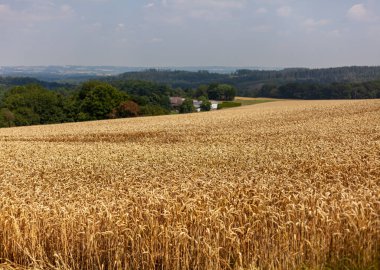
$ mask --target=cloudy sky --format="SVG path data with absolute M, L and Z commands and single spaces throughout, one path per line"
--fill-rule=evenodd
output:
M 9 65 L 110 65 L 155 67 L 176 66 L 252 66 L 275 67 L 319 67 L 353 65 L 380 65 L 380 0 L 180 0 L 0 0 L 0 66 Z

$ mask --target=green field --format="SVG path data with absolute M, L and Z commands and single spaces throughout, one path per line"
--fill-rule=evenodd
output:
M 257 104 L 270 102 L 279 101 L 279 99 L 261 98 L 246 98 L 236 97 L 234 101 L 242 104 L 242 106 L 253 105 Z

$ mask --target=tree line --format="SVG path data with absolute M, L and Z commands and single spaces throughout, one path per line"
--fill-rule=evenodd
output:
M 4 88 L 0 92 L 0 127 L 6 127 L 84 121 L 119 118 L 171 114 L 173 109 L 170 103 L 170 96 L 181 96 L 187 100 L 179 110 L 179 113 L 194 112 L 192 101 L 194 97 L 202 101 L 202 110 L 209 110 L 210 103 L 208 99 L 229 100 L 234 100 L 236 90 L 232 86 L 221 84 L 202 85 L 197 89 L 174 89 L 166 85 L 151 82 L 134 80 L 121 80 L 111 83 L 100 81 L 88 81 L 74 88 L 59 88 L 50 90 L 35 82 L 28 84 Z
M 139 72 L 130 72 L 122 74 L 118 76 L 107 78 L 107 80 L 112 81 L 138 79 L 167 84 L 175 88 L 190 89 L 197 88 L 199 85 L 217 83 L 233 85 L 237 90 L 238 96 L 244 96 L 257 97 L 263 85 L 273 85 L 280 86 L 295 82 L 300 83 L 314 83 L 322 85 L 327 85 L 335 83 L 360 83 L 370 81 L 380 80 L 380 67 L 356 66 L 350 67 L 328 68 L 318 69 L 296 68 L 290 68 L 279 70 L 254 70 L 242 69 L 230 74 L 221 74 L 204 71 L 192 72 L 188 71 L 166 70 L 159 70 L 151 69 Z
M 380 81 L 369 81 L 371 82 L 351 83 L 335 83 L 325 84 L 309 82 L 298 82 L 288 83 L 280 86 L 273 84 L 266 84 L 254 94 L 263 97 L 301 99 L 369 99 L 380 98 Z

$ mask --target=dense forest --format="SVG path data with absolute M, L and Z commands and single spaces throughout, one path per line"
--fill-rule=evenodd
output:
M 0 127 L 22 126 L 29 125 L 84 121 L 142 116 L 148 116 L 168 114 L 175 112 L 184 113 L 194 112 L 193 98 L 197 98 L 203 102 L 201 110 L 210 110 L 209 98 L 220 100 L 234 100 L 237 89 L 229 85 L 219 84 L 203 85 L 197 89 L 186 91 L 179 89 L 173 89 L 167 85 L 144 81 L 131 80 L 114 82 L 113 84 L 101 81 L 88 81 L 78 86 L 72 86 L 65 88 L 61 85 L 56 85 L 52 88 L 48 89 L 32 80 L 29 84 L 29 79 L 15 81 L 21 85 L 11 87 L 10 85 L 0 87 Z M 179 108 L 171 108 L 169 96 L 180 96 L 187 99 Z M 14 83 L 11 79 L 4 79 L 10 81 Z
M 61 89 L 61 90 L 65 89 L 67 90 L 72 88 L 73 86 L 72 84 L 66 83 L 51 82 L 43 81 L 30 77 L 4 77 L 0 76 L 0 89 L 4 90 L 14 86 L 21 86 L 31 84 L 37 84 L 43 87 L 50 89 L 58 90 Z
M 333 83 L 358 83 L 370 81 L 380 80 L 380 67 L 358 67 L 355 66 L 351 67 L 330 68 L 322 69 L 291 68 L 280 70 L 238 70 L 234 73 L 228 74 L 211 73 L 207 71 L 200 71 L 196 72 L 163 70 L 150 69 L 145 71 L 137 72 L 130 72 L 115 76 L 104 78 L 109 82 L 134 79 L 143 80 L 167 84 L 174 88 L 193 89 L 203 84 L 218 83 L 223 83 L 232 85 L 236 87 L 240 96 L 257 97 L 263 85 L 274 85 L 278 87 L 289 83 L 296 82 L 317 83 L 321 85 L 329 85 Z
M 380 98 L 380 79 L 379 81 L 375 81 L 356 83 L 334 83 L 326 84 L 307 82 L 297 82 L 289 83 L 279 86 L 272 84 L 263 85 L 263 87 L 255 92 L 253 92 L 256 96 L 260 96 L 276 98 L 306 99 L 367 99 Z

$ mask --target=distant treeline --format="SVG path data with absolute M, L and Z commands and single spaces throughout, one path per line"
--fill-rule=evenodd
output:
M 238 81 L 261 81 L 274 80 L 291 81 L 289 80 L 298 81 L 311 81 L 323 83 L 342 82 L 359 82 L 375 80 L 380 80 L 380 67 L 353 66 L 351 67 L 346 67 L 330 68 L 318 69 L 296 68 L 290 68 L 277 71 L 268 71 L 246 70 L 239 70 L 234 74 L 235 78 L 239 78 Z
M 272 84 L 267 84 L 253 93 L 257 96 L 277 98 L 306 99 L 369 99 L 380 98 L 380 80 L 376 81 L 357 83 L 337 83 L 325 84 L 305 82 L 298 82 L 290 83 L 280 86 Z
M 380 80 L 380 67 L 348 67 L 317 69 L 293 68 L 289 69 L 268 71 L 266 70 L 239 70 L 231 74 L 220 74 L 203 71 L 196 72 L 182 71 L 158 70 L 152 69 L 140 72 L 130 72 L 122 74 L 118 76 L 106 78 L 107 81 L 113 81 L 137 79 L 167 84 L 174 88 L 189 89 L 193 89 L 198 87 L 203 84 L 219 83 L 230 84 L 237 88 L 237 94 L 241 96 L 256 97 L 258 96 L 263 85 L 269 84 L 278 87 L 290 83 L 295 82 L 316 83 L 320 85 L 328 85 L 334 83 L 358 83 L 377 80 Z
M 21 86 L 31 84 L 37 84 L 46 88 L 58 90 L 59 89 L 69 89 L 73 87 L 73 85 L 66 83 L 51 82 L 43 81 L 30 77 L 1 77 L 0 75 L 0 89 L 4 90 L 5 89 L 15 86 Z
M 89 81 L 77 86 L 52 85 L 50 90 L 46 88 L 34 80 L 20 78 L 19 80 L 2 78 L 3 85 L 0 89 L 0 127 L 22 126 L 29 125 L 84 121 L 118 118 L 170 114 L 173 109 L 170 103 L 170 96 L 179 96 L 187 98 L 188 102 L 178 111 L 185 113 L 194 111 L 192 99 L 197 97 L 207 103 L 209 98 L 221 100 L 233 100 L 236 93 L 236 88 L 223 84 L 217 84 L 203 85 L 197 89 L 185 91 L 181 89 L 174 89 L 166 85 L 152 82 L 132 80 L 126 81 L 121 80 L 110 83 L 99 81 Z M 19 86 L 12 86 L 8 83 L 19 83 Z
M 97 80 L 105 81 L 116 87 L 122 86 L 125 82 L 132 81 L 147 81 L 157 83 L 186 93 L 195 89 L 202 85 L 209 85 L 215 83 L 233 85 L 237 90 L 237 95 L 241 96 L 254 97 L 260 96 L 264 85 L 270 85 L 277 88 L 290 83 L 295 83 L 317 84 L 324 87 L 338 83 L 360 83 L 380 80 L 380 67 L 352 66 L 354 67 L 327 68 L 323 69 L 291 68 L 280 70 L 254 70 L 242 69 L 230 74 L 211 73 L 207 71 L 201 71 L 195 72 L 175 70 L 160 70 L 152 69 L 136 72 L 128 72 L 116 76 L 96 77 Z M 31 78 L 0 78 L 0 85 L 24 85 L 27 83 L 37 83 L 47 88 L 62 92 L 73 90 L 78 83 L 76 80 L 68 80 L 63 77 L 57 82 L 47 82 L 41 81 Z

